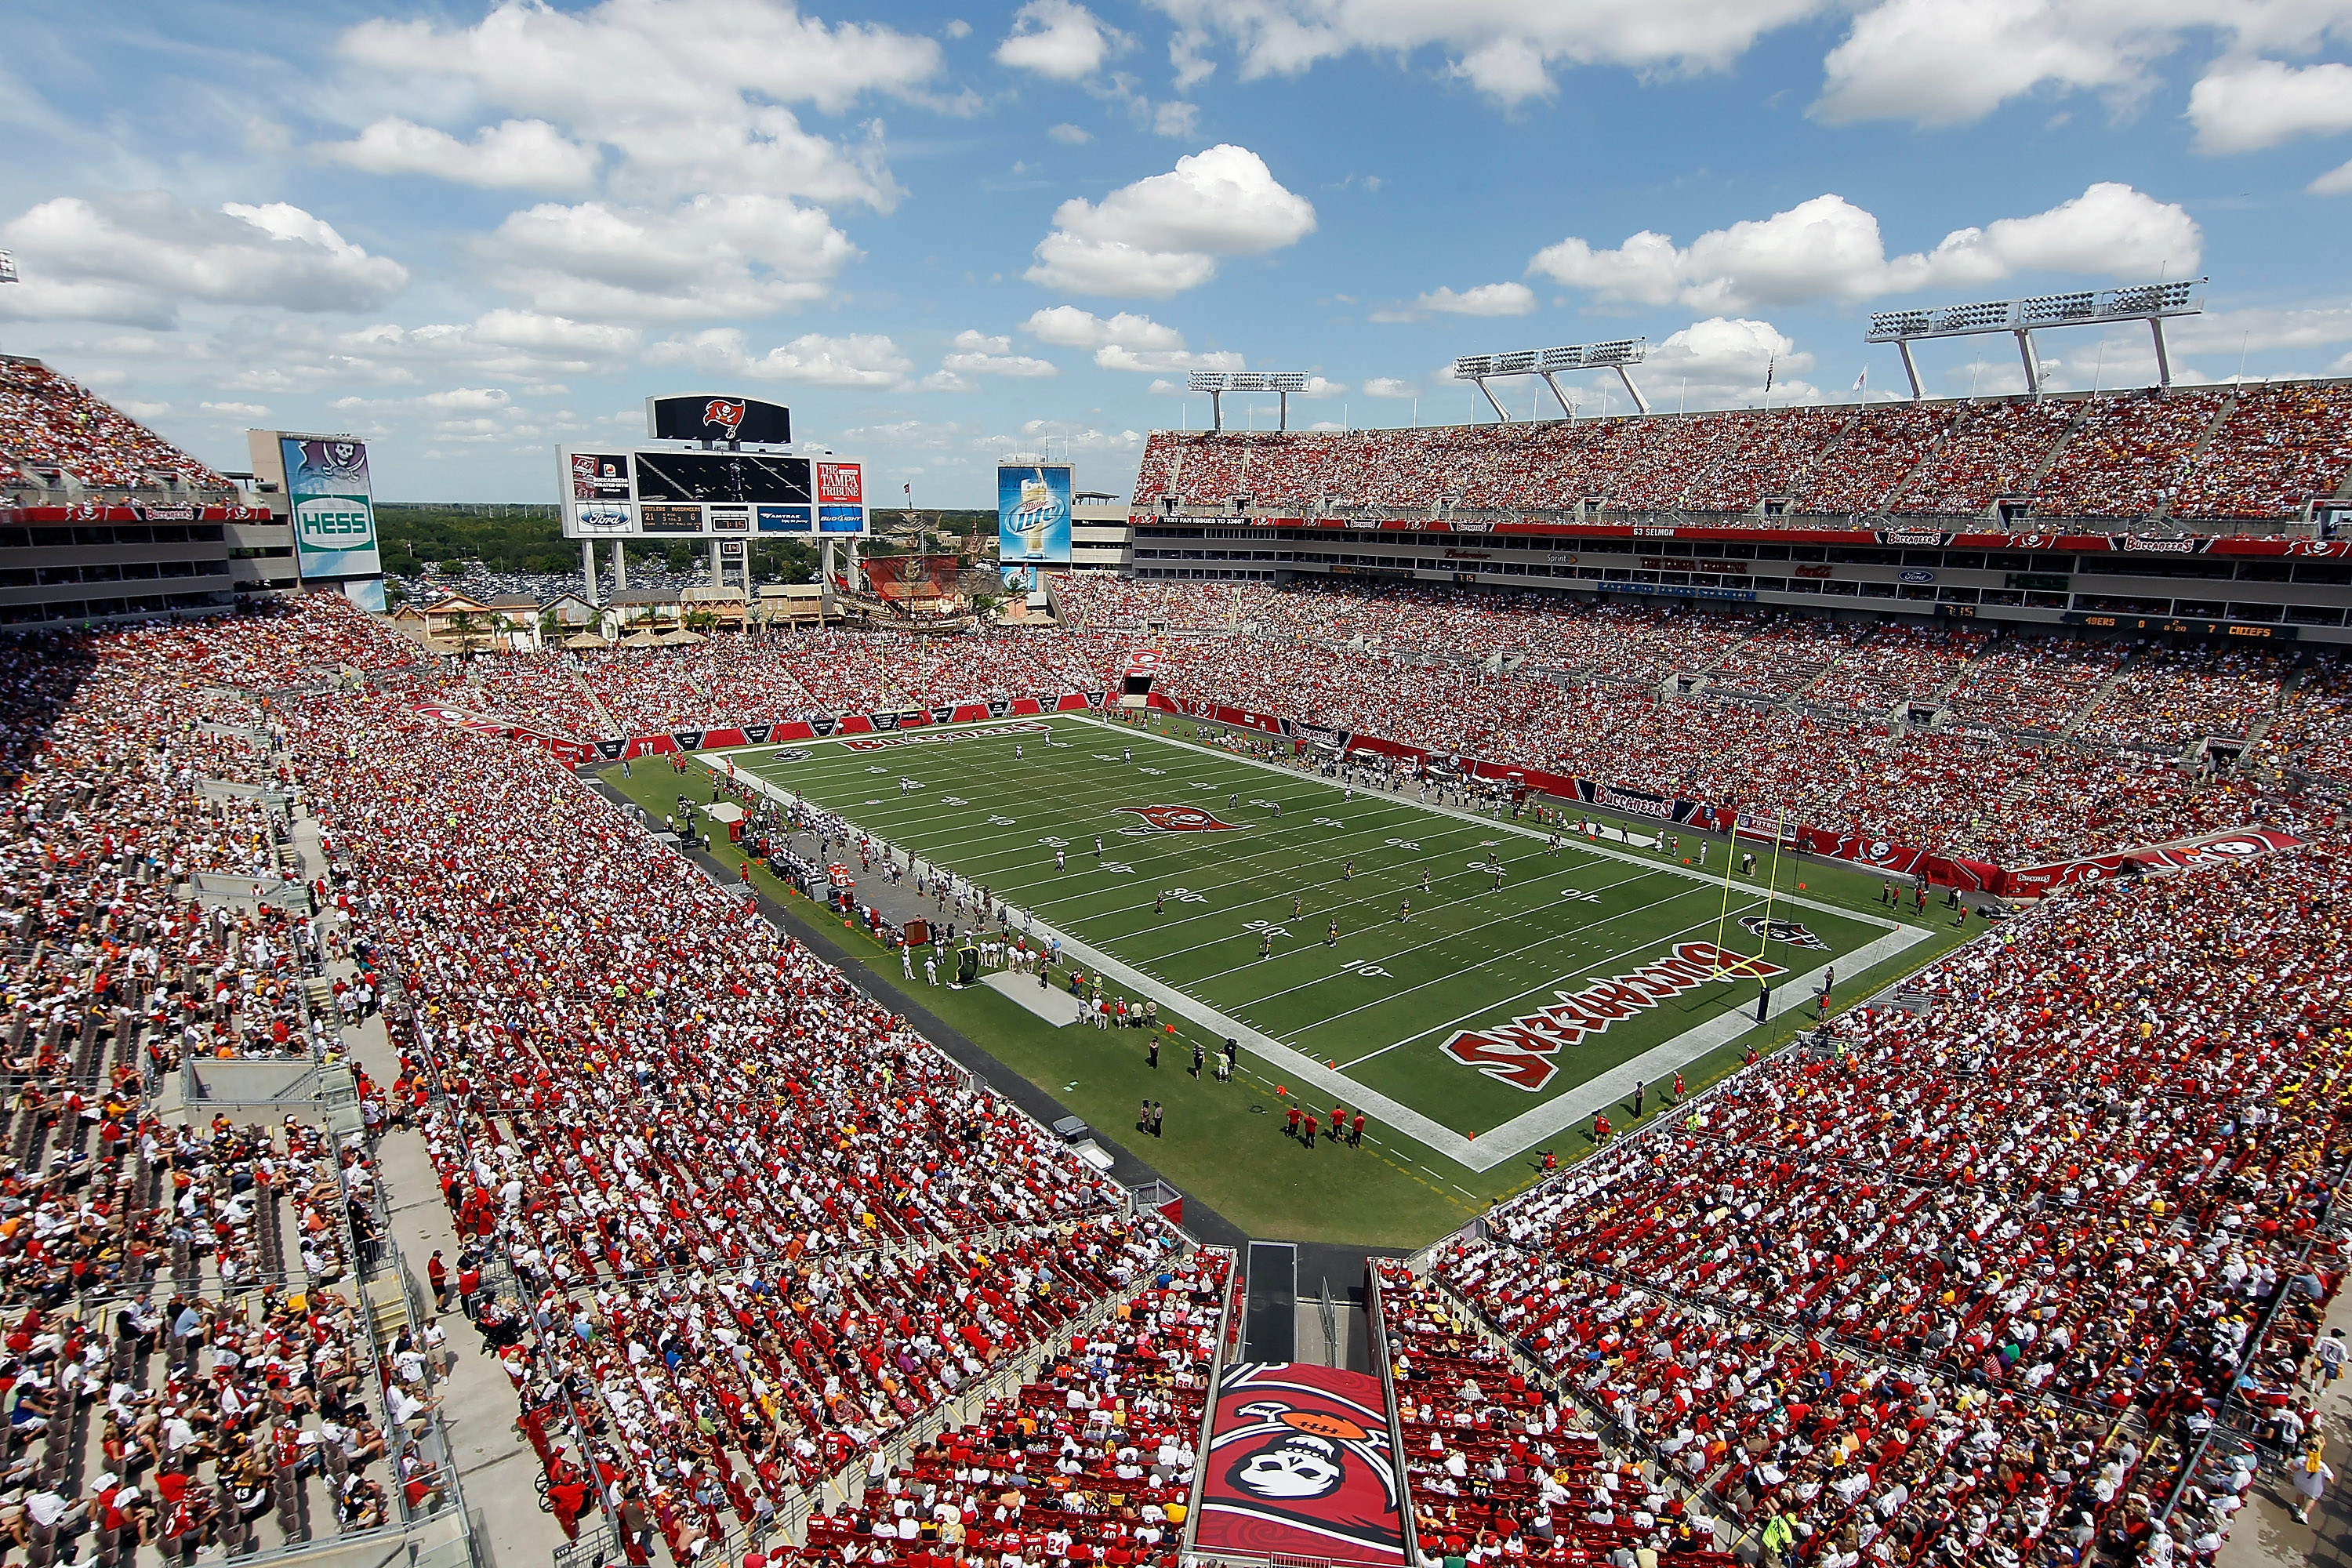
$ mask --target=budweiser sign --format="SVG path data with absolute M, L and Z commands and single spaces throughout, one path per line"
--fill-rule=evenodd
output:
M 1558 992 L 1558 1003 L 1490 1029 L 1458 1033 L 1442 1047 L 1443 1053 L 1492 1079 L 1532 1093 L 1540 1091 L 1559 1068 L 1552 1058 L 1562 1048 L 1607 1031 L 1614 1023 L 1725 977 L 1762 980 L 1789 973 L 1779 965 L 1702 941 L 1676 943 L 1670 954 L 1633 973 L 1594 984 L 1577 993 Z

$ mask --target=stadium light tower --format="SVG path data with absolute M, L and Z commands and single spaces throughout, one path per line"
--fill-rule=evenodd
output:
M 1456 379 L 1474 382 L 1506 425 L 1512 418 L 1486 383 L 1491 378 L 1537 374 L 1551 388 L 1566 417 L 1574 418 L 1575 408 L 1555 378 L 1559 374 L 1600 368 L 1615 368 L 1637 410 L 1645 415 L 1651 412 L 1649 404 L 1630 374 L 1629 366 L 1643 363 L 1646 355 L 1646 339 L 1640 338 L 1590 344 L 1468 356 L 1457 359 L 1452 373 Z
M 1213 431 L 1222 433 L 1222 396 L 1226 393 L 1277 394 L 1280 398 L 1278 429 L 1287 431 L 1287 395 L 1306 392 L 1309 381 L 1306 373 L 1268 373 L 1194 371 L 1188 374 L 1188 390 L 1209 392 L 1212 401 Z
M 15 283 L 20 281 L 12 252 L 5 250 L 0 250 L 0 283 Z
M 2121 321 L 2147 321 L 2152 332 L 2160 387 L 2168 394 L 2171 379 L 2163 321 L 2168 318 L 2202 313 L 2201 279 L 1930 309 L 1874 312 L 1865 342 L 1895 343 L 1916 402 L 1925 395 L 1910 344 L 1923 339 L 2011 333 L 2017 341 L 2029 393 L 2037 402 L 2042 395 L 2042 376 L 2032 333 L 2044 328 L 2101 324 Z

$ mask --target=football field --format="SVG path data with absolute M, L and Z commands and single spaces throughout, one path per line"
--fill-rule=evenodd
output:
M 1752 873 L 1726 876 L 1719 839 L 1701 867 L 1632 836 L 1599 843 L 1451 809 L 1089 717 L 1058 715 L 742 749 L 698 760 L 835 812 L 863 831 L 984 886 L 1114 995 L 1156 998 L 1162 1012 L 1241 1041 L 1244 1057 L 1313 1105 L 1345 1104 L 1475 1172 L 1549 1142 L 1645 1081 L 1654 1085 L 1753 1027 L 1761 988 L 1775 1016 L 1811 1004 L 1833 965 L 1842 996 L 1866 969 L 1923 962 L 1947 943 L 1941 921 L 1914 925 L 1874 905 L 1877 878 L 1784 861 L 1775 886 L 1769 844 Z M 1075 1015 L 1075 1003 L 1044 995 L 1022 998 L 1051 1021 Z M 1685 835 L 1680 851 L 1696 859 L 1698 836 Z

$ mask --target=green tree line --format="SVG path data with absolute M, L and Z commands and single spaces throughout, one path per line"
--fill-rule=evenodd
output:
M 579 543 L 563 539 L 555 505 L 379 502 L 376 510 L 384 568 L 395 575 L 414 576 L 434 568 L 454 576 L 474 561 L 494 573 L 563 575 L 579 572 Z M 910 522 L 919 531 L 919 547 L 902 545 L 879 536 L 860 547 L 869 555 L 889 555 L 914 547 L 926 553 L 938 548 L 936 535 L 944 531 L 961 542 L 971 534 L 985 552 L 993 536 L 995 513 L 981 510 L 876 509 L 872 519 L 877 531 L 906 531 Z M 753 576 L 759 582 L 798 583 L 814 579 L 819 552 L 814 543 L 762 536 L 752 541 Z M 707 542 L 695 541 L 630 541 L 626 546 L 631 563 L 658 564 L 683 575 L 707 556 Z

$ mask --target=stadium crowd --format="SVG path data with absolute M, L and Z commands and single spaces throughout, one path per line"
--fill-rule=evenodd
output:
M 971 1542 L 1042 1532 L 1072 1561 L 1160 1562 L 1174 1544 L 1226 1262 L 1187 1253 L 1156 1216 L 1123 1217 L 1117 1190 L 814 959 L 649 840 L 542 752 L 447 726 L 318 672 L 391 665 L 403 648 L 341 600 L 316 596 L 277 616 L 0 648 L 14 794 L 4 842 L 22 961 L 12 966 L 5 1058 L 18 1082 L 4 1132 L 22 1205 L 0 1235 L 0 1306 L 14 1310 L 11 1504 L 31 1508 L 46 1552 L 89 1531 L 107 1551 L 252 1550 L 271 1510 L 293 1540 L 310 1477 L 336 1529 L 370 1529 L 441 1496 L 415 1446 L 430 1394 L 407 1354 L 377 1356 L 353 1307 L 352 1273 L 379 1247 L 369 1152 L 289 1117 L 281 1129 L 167 1124 L 150 1111 L 156 1077 L 187 1055 L 331 1054 L 299 1001 L 323 952 L 363 956 L 349 1016 L 383 999 L 403 1061 L 394 1096 L 423 1133 L 463 1243 L 511 1292 L 468 1290 L 572 1527 L 600 1506 L 682 1563 L 776 1521 L 784 1496 L 870 1458 L 961 1394 L 1055 1407 L 1048 1449 L 1006 1458 L 1000 1411 L 919 1451 L 904 1489 L 874 1469 L 861 1528 L 872 1537 L 885 1491 L 925 1498 L 907 1541 L 934 1540 L 952 1498 Z M 300 878 L 260 797 L 206 787 L 269 784 L 317 818 L 327 874 Z M 93 1495 L 20 1500 L 79 1469 L 82 1405 L 105 1409 Z M 1024 1520 L 990 1467 L 1034 1470 L 1056 1496 Z M 180 878 L 214 866 L 240 884 L 227 905 L 183 899 Z M 306 901 L 250 899 L 291 887 L 345 913 L 322 934 Z M 113 1300 L 121 1339 L 80 1329 L 80 1311 Z M 570 1413 L 585 1401 L 588 1451 L 563 1450 Z
M 1691 1505 L 1689 1489 L 1673 1484 L 1661 1468 L 1608 1449 L 1575 1405 L 1536 1388 L 1472 1314 L 1399 1259 L 1375 1264 L 1415 1537 L 1423 1557 L 1478 1554 L 1514 1562 L 1602 1563 L 1641 1550 L 1703 1568 L 1730 1568 L 1736 1526 Z
M 2143 641 L 1616 604 L 1566 604 L 1546 595 L 1417 585 L 1370 588 L 1111 583 L 1078 576 L 1059 586 L 1072 627 L 940 640 L 832 629 L 767 642 L 722 637 L 703 645 L 507 661 L 474 677 L 484 709 L 557 734 L 646 733 L 1117 687 L 1131 655 L 1150 648 L 1160 663 L 1155 694 L 1195 713 L 1219 704 L 1376 737 L 1425 751 L 1775 815 L 1828 833 L 2017 866 L 2252 826 L 2291 826 L 2310 816 L 2302 777 L 2344 778 L 2339 660 L 2324 649 L 2295 658 L 2254 649 L 2210 652 Z M 2262 767 L 2218 770 L 2202 754 L 2208 737 L 2234 751 L 2253 741 Z M 1136 620 L 1196 627 L 1190 635 L 1138 632 Z M 1944 722 L 1920 729 L 1911 718 L 1941 710 Z
M 2352 859 L 2333 846 L 2252 863 L 2206 868 L 2053 901 L 1925 971 L 1913 1004 L 1849 1013 L 1806 1047 L 1778 1054 L 1491 1216 L 1443 1250 L 1437 1278 L 1554 1380 L 1792 1563 L 2073 1563 L 2096 1543 L 2117 1562 L 2209 1562 L 2240 1496 L 2182 1470 L 2189 1449 L 2234 1394 L 2300 1450 L 2309 1398 L 2295 1376 L 2351 1257 L 2333 1198 L 2342 1180 L 2352 1030 L 2336 983 L 2352 960 Z
M 227 492 L 229 481 L 68 379 L 31 360 L 0 359 L 0 484 L 21 482 L 41 473 L 63 473 L 92 490 L 151 489 L 161 484 L 183 484 L 203 491 Z
M 10 790 L 0 841 L 12 938 L 0 1047 L 11 1089 L 0 1122 L 0 1308 L 11 1327 L 0 1362 L 9 1420 L 0 1457 L 0 1531 L 35 1562 L 70 1561 L 87 1543 L 106 1562 L 189 1561 L 205 1550 L 240 1553 L 377 1526 L 436 1504 L 436 1472 L 403 1415 L 422 1408 L 422 1391 L 381 1356 L 360 1312 L 360 1276 L 382 1249 L 371 1152 L 295 1114 L 261 1125 L 162 1112 L 167 1076 L 191 1058 L 322 1058 L 332 1046 L 304 990 L 341 940 L 324 938 L 309 910 L 337 889 L 291 849 L 284 809 L 259 791 L 292 791 L 278 731 L 240 683 L 290 686 L 342 654 L 383 652 L 383 638 L 351 610 L 306 608 L 278 621 L 0 645 L 0 767 Z M 223 897 L 184 897 L 184 879 L 208 873 L 227 885 Z
M 450 726 L 320 673 L 393 668 L 400 647 L 338 598 L 270 616 L 0 649 L 13 794 L 4 840 L 24 963 L 11 971 L 9 1154 L 34 1222 L 0 1241 L 0 1300 L 30 1325 L 17 1384 L 18 1487 L 55 1479 L 79 1405 L 103 1403 L 104 1481 L 42 1527 L 139 1543 L 245 1542 L 316 1482 L 340 1528 L 363 1529 L 439 1496 L 416 1447 L 430 1388 L 372 1346 L 350 1283 L 374 1245 L 371 1156 L 311 1127 L 165 1126 L 148 1108 L 152 1074 L 186 1053 L 324 1053 L 299 986 L 324 947 L 362 953 L 403 1056 L 401 1077 L 462 1242 L 498 1276 L 481 1306 L 566 1526 L 609 1510 L 630 1552 L 691 1563 L 767 1539 L 789 1494 L 862 1469 L 856 1505 L 812 1525 L 803 1560 L 1163 1563 L 1178 1539 L 1225 1260 L 1196 1254 L 840 976 L 605 805 L 547 753 Z M 2196 1490 L 2161 1524 L 2189 1436 L 2233 1387 L 2291 1412 L 2300 1331 L 2341 1279 L 2340 1237 L 2317 1228 L 2342 1160 L 2347 861 L 2328 847 L 2058 900 L 1926 972 L 1916 1010 L 1864 1011 L 1519 1200 L 1444 1249 L 1434 1283 L 1395 1279 L 1414 1508 L 1433 1538 L 1571 1563 L 1637 1544 L 1698 1555 L 1780 1540 L 1783 1562 L 2023 1562 L 2058 1542 L 2205 1552 L 2235 1494 Z M 1556 693 L 1575 722 L 1634 723 L 1643 697 L 1415 665 L 1452 701 L 1486 688 Z M 176 878 L 204 868 L 347 910 L 330 935 L 269 900 L 183 903 Z M 206 785 L 272 785 L 320 824 L 325 866 L 296 865 L 266 798 Z M 1895 690 L 1970 650 L 1901 638 L 1869 672 Z M 110 1300 L 124 1331 L 110 1342 L 42 1315 Z M 1392 658 L 1341 649 L 1329 701 Z M 1498 1354 L 1481 1322 L 1532 1356 L 1542 1388 Z M 1782 668 L 1801 651 L 1769 644 L 1731 676 Z M 123 1371 L 162 1352 L 161 1384 Z
M 823 963 L 612 811 L 549 756 L 390 707 L 323 699 L 286 712 L 292 765 L 375 904 L 365 924 L 389 981 L 405 1074 L 441 1089 L 421 1122 L 459 1235 L 513 1279 L 512 1319 L 537 1326 L 504 1346 L 554 1486 L 585 1468 L 603 1477 L 616 1515 L 686 1563 L 775 1518 L 785 1496 L 871 1457 L 948 1399 L 982 1387 L 1026 1353 L 1061 1344 L 1125 1298 L 1197 1276 L 1155 1218 L 1123 1219 L 1118 1196 L 1053 1136 L 982 1088 Z M 1100 1482 L 1123 1481 L 1136 1436 L 1171 1425 L 1157 1378 L 1121 1379 L 1117 1334 L 1099 1356 L 1083 1342 L 1048 1382 L 1089 1381 L 1122 1441 L 1104 1449 L 1090 1414 L 1048 1468 L 1070 1478 L 1059 1530 L 1095 1543 L 1160 1544 L 1167 1500 L 1122 1484 L 1106 1503 Z M 591 1454 L 560 1452 L 558 1412 L 584 1401 Z M 974 1539 L 1008 1527 L 1001 1514 L 967 1522 Z M 1128 1356 L 1158 1359 L 1160 1343 L 1129 1338 Z
M 1144 1288 L 1086 1333 L 1076 1333 L 1012 1396 L 988 1401 L 978 1419 L 938 1433 L 881 1475 L 871 1468 L 858 1509 L 814 1520 L 797 1557 L 803 1563 L 915 1563 L 1012 1561 L 1060 1567 L 1167 1562 L 1187 1519 L 1211 1365 L 1232 1267 L 1230 1252 L 1202 1251 L 1169 1262 Z
M 2001 501 L 2025 502 L 2041 516 L 2126 521 L 2156 516 L 2221 521 L 2297 518 L 2310 500 L 2332 495 L 2352 465 L 2352 384 L 2339 382 L 2068 395 L 1784 408 L 1333 433 L 1154 432 L 1141 461 L 1133 508 L 1157 513 L 1165 500 L 1223 511 L 1238 497 L 1257 512 L 1297 517 L 1359 508 L 1396 514 L 1443 506 L 1474 511 L 1573 512 L 1593 504 L 1615 511 L 1745 512 L 1811 518 L 1869 515 L 1984 518 Z

